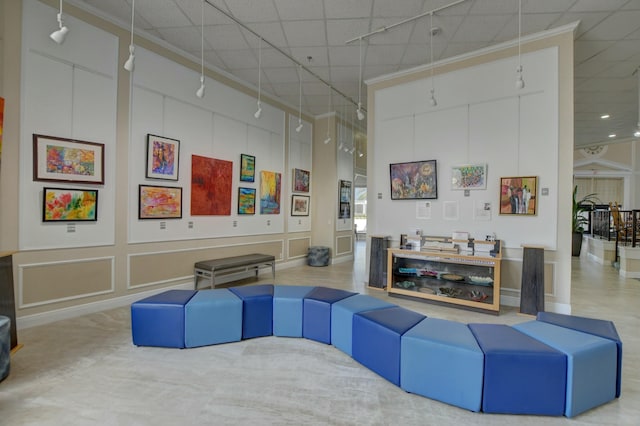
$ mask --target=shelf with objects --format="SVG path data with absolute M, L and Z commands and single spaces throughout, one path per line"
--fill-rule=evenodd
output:
M 439 302 L 498 314 L 500 309 L 500 268 L 501 260 L 500 241 L 457 242 L 454 240 L 448 243 L 450 248 L 431 246 L 423 247 L 420 251 L 394 248 L 388 250 L 388 259 L 387 292 L 391 295 L 399 295 Z M 460 250 L 461 245 L 464 249 Z

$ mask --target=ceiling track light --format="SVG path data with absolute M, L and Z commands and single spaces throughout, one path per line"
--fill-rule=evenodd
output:
M 358 98 L 358 103 L 356 111 L 357 116 L 358 120 L 362 121 L 366 117 L 362 109 L 361 97 L 362 81 L 362 68 L 363 64 L 362 53 L 362 37 L 359 40 L 359 75 Z
M 202 0 L 201 7 L 201 68 L 200 85 L 196 92 L 196 96 L 201 99 L 205 96 L 205 86 L 204 81 L 205 83 L 204 70 L 204 6 L 205 0 Z
M 437 101 L 435 97 L 434 80 L 434 76 L 433 53 L 433 35 L 439 32 L 434 31 L 433 22 L 433 11 L 430 15 L 430 29 L 429 34 L 430 56 L 430 68 L 431 80 L 430 99 L 429 101 L 431 106 L 433 107 L 437 106 Z
M 134 53 L 135 49 L 133 42 L 134 32 L 134 26 L 135 4 L 135 0 L 132 0 L 131 26 L 130 39 L 129 52 L 129 56 L 127 60 L 124 65 L 124 69 L 129 72 L 133 72 L 135 67 L 135 57 Z
M 58 29 L 51 33 L 50 36 L 51 39 L 58 44 L 62 44 L 64 41 L 66 36 L 69 31 L 67 27 L 63 25 L 62 16 L 62 10 L 63 4 L 62 6 L 63 1 L 60 0 L 59 5 L 59 12 L 57 15 Z
M 261 103 L 261 59 L 262 41 L 262 37 L 260 37 L 259 39 L 258 66 L 258 88 L 257 107 L 258 107 L 254 115 L 255 118 L 258 119 L 260 118 L 262 112 Z
M 519 0 L 518 15 L 518 66 L 516 70 L 517 73 L 516 86 L 517 89 L 522 89 L 526 86 L 522 76 L 523 69 L 521 61 L 521 18 L 522 2 L 523 1 Z
M 301 69 L 301 66 L 300 65 L 298 69 L 299 85 L 299 98 L 298 119 L 298 125 L 295 130 L 298 133 L 302 130 L 303 126 L 301 116 L 301 112 L 302 92 Z

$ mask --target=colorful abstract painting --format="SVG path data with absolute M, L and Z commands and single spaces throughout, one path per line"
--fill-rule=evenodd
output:
M 231 215 L 232 181 L 233 163 L 229 161 L 193 155 L 192 156 L 191 202 L 191 215 Z
M 43 190 L 43 222 L 71 221 L 97 221 L 97 212 L 98 190 L 80 190 L 56 188 L 45 188 Z
M 416 199 L 437 199 L 437 167 L 436 160 L 390 164 L 390 174 L 391 196 L 391 200 Z
M 280 214 L 281 194 L 281 173 L 268 171 L 261 171 L 260 194 L 260 214 Z
M 305 170 L 294 168 L 293 171 L 293 191 L 298 192 L 309 192 L 310 184 L 310 172 Z
M 104 144 L 76 140 L 72 139 L 34 134 L 33 139 L 34 161 L 34 180 L 83 183 L 104 184 Z
M 240 173 L 240 181 L 247 182 L 254 182 L 255 176 L 255 156 L 245 154 L 241 154 Z
M 452 182 L 452 190 L 478 189 L 486 189 L 487 181 L 487 164 L 468 164 L 470 165 L 453 166 L 451 178 Z
M 238 214 L 243 215 L 250 215 L 255 214 L 256 188 L 250 188 L 238 187 Z
M 139 219 L 178 219 L 182 217 L 182 188 L 178 187 L 168 187 L 144 185 L 139 185 Z
M 500 177 L 500 207 L 499 214 L 504 215 L 535 215 L 537 210 L 537 177 L 533 176 L 526 176 L 522 177 Z
M 150 134 L 147 134 L 147 159 L 146 178 L 152 178 L 170 180 L 178 180 L 179 162 L 179 156 L 180 142 L 177 140 Z

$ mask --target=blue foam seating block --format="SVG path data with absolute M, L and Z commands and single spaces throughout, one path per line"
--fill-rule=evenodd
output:
M 306 295 L 303 301 L 303 337 L 312 340 L 327 344 L 331 344 L 331 307 L 334 303 L 351 296 L 357 294 L 355 293 L 343 290 L 324 287 L 316 287 Z
M 201 290 L 189 300 L 185 307 L 185 344 L 187 348 L 239 341 L 242 337 L 242 321 L 243 304 L 241 299 L 227 289 L 214 289 L 210 290 Z
M 275 285 L 273 299 L 273 335 L 281 337 L 302 337 L 303 317 L 303 299 L 315 287 L 301 286 Z
M 334 303 L 331 308 L 331 342 L 334 346 L 350 356 L 352 355 L 352 330 L 353 314 L 359 312 L 396 306 L 392 304 L 368 295 L 357 294 Z
M 596 336 L 540 321 L 531 321 L 512 326 L 516 329 L 566 354 L 567 358 L 567 378 L 565 412 L 565 416 L 572 417 L 590 409 L 615 399 L 616 387 L 617 347 L 613 341 Z
M 611 340 L 615 342 L 617 346 L 617 362 L 616 385 L 616 397 L 620 397 L 621 391 L 622 367 L 622 343 L 613 322 L 605 320 L 595 319 L 583 317 L 546 312 L 539 312 L 537 316 L 537 320 L 568 328 L 597 336 Z
M 564 354 L 525 334 L 509 326 L 494 324 L 468 324 L 484 354 L 485 359 L 482 410 L 487 413 L 542 415 L 558 416 L 563 415 L 565 406 L 567 367 L 567 360 Z
M 131 306 L 131 318 L 133 343 L 138 346 L 151 346 L 185 348 L 184 332 L 185 328 L 184 313 L 184 308 L 188 301 L 196 294 L 196 290 L 169 290 L 134 302 Z
M 273 311 L 273 284 L 265 284 L 230 288 L 228 289 L 241 299 L 243 303 L 242 339 L 247 339 L 272 335 Z
M 10 330 L 10 326 L 11 322 L 9 317 L 4 316 L 0 316 L 0 381 L 4 380 L 9 375 L 10 371 L 10 349 L 11 343 Z
M 392 307 L 356 313 L 353 317 L 353 328 L 352 351 L 354 359 L 399 387 L 400 383 L 401 336 L 426 317 L 423 315 L 397 306 Z
M 480 411 L 482 400 L 484 365 L 484 355 L 471 331 L 466 324 L 436 318 L 425 318 L 404 334 L 401 339 L 400 387 L 406 391 L 476 412 Z

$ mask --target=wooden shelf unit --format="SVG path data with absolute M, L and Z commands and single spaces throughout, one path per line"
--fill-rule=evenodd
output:
M 435 301 L 489 312 L 498 314 L 500 309 L 500 279 L 501 251 L 497 252 L 494 258 L 488 254 L 482 256 L 457 254 L 447 252 L 422 250 L 418 251 L 399 249 L 388 249 L 387 278 L 387 293 Z M 491 283 L 483 281 L 492 279 Z

